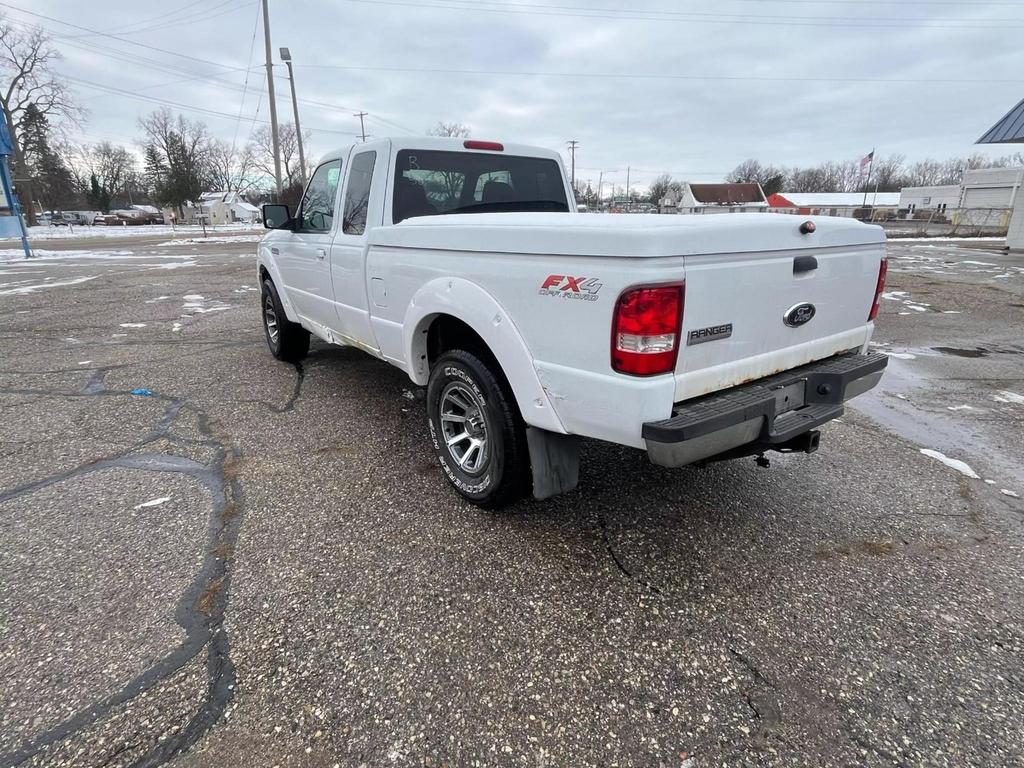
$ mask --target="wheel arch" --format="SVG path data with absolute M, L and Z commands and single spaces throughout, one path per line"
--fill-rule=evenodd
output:
M 566 432 L 536 372 L 532 354 L 511 318 L 492 296 L 478 285 L 460 278 L 442 278 L 421 287 L 411 302 L 404 323 L 404 347 L 410 378 L 419 385 L 425 385 L 429 379 L 431 363 L 443 352 L 465 344 L 491 358 L 508 383 L 526 424 L 559 433 Z
M 282 279 L 277 265 L 271 253 L 268 245 L 261 243 L 257 255 L 257 271 L 260 288 L 267 278 L 273 283 L 279 297 L 287 319 L 292 322 L 300 323 L 301 319 L 293 307 Z

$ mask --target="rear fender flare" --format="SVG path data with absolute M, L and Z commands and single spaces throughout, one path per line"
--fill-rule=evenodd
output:
M 510 385 L 524 419 L 529 425 L 561 434 L 566 433 L 537 374 L 532 355 L 511 317 L 488 292 L 478 285 L 464 278 L 437 278 L 421 287 L 413 297 L 405 316 L 403 327 L 403 344 L 410 377 L 418 386 L 427 384 L 429 376 L 427 337 L 431 323 L 440 315 L 449 315 L 465 323 L 482 338 L 498 362 Z

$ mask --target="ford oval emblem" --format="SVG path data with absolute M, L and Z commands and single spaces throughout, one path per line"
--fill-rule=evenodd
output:
M 805 302 L 796 305 L 790 308 L 784 315 L 783 320 L 786 325 L 792 327 L 799 327 L 809 322 L 816 315 L 816 309 L 813 304 Z

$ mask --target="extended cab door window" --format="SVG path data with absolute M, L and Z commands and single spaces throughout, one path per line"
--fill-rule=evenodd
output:
M 344 202 L 343 233 L 351 235 L 361 235 L 365 232 L 372 180 L 376 158 L 376 151 L 368 151 L 355 155 L 350 164 L 349 175 Z
M 307 232 L 328 232 L 332 229 L 335 204 L 341 173 L 341 160 L 334 160 L 323 164 L 316 169 L 308 185 L 300 207 L 299 222 L 299 230 Z

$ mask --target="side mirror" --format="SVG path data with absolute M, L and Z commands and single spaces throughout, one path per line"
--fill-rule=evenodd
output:
M 288 206 L 280 204 L 266 204 L 262 206 L 263 221 L 266 229 L 281 229 L 290 230 L 294 229 L 294 223 Z

